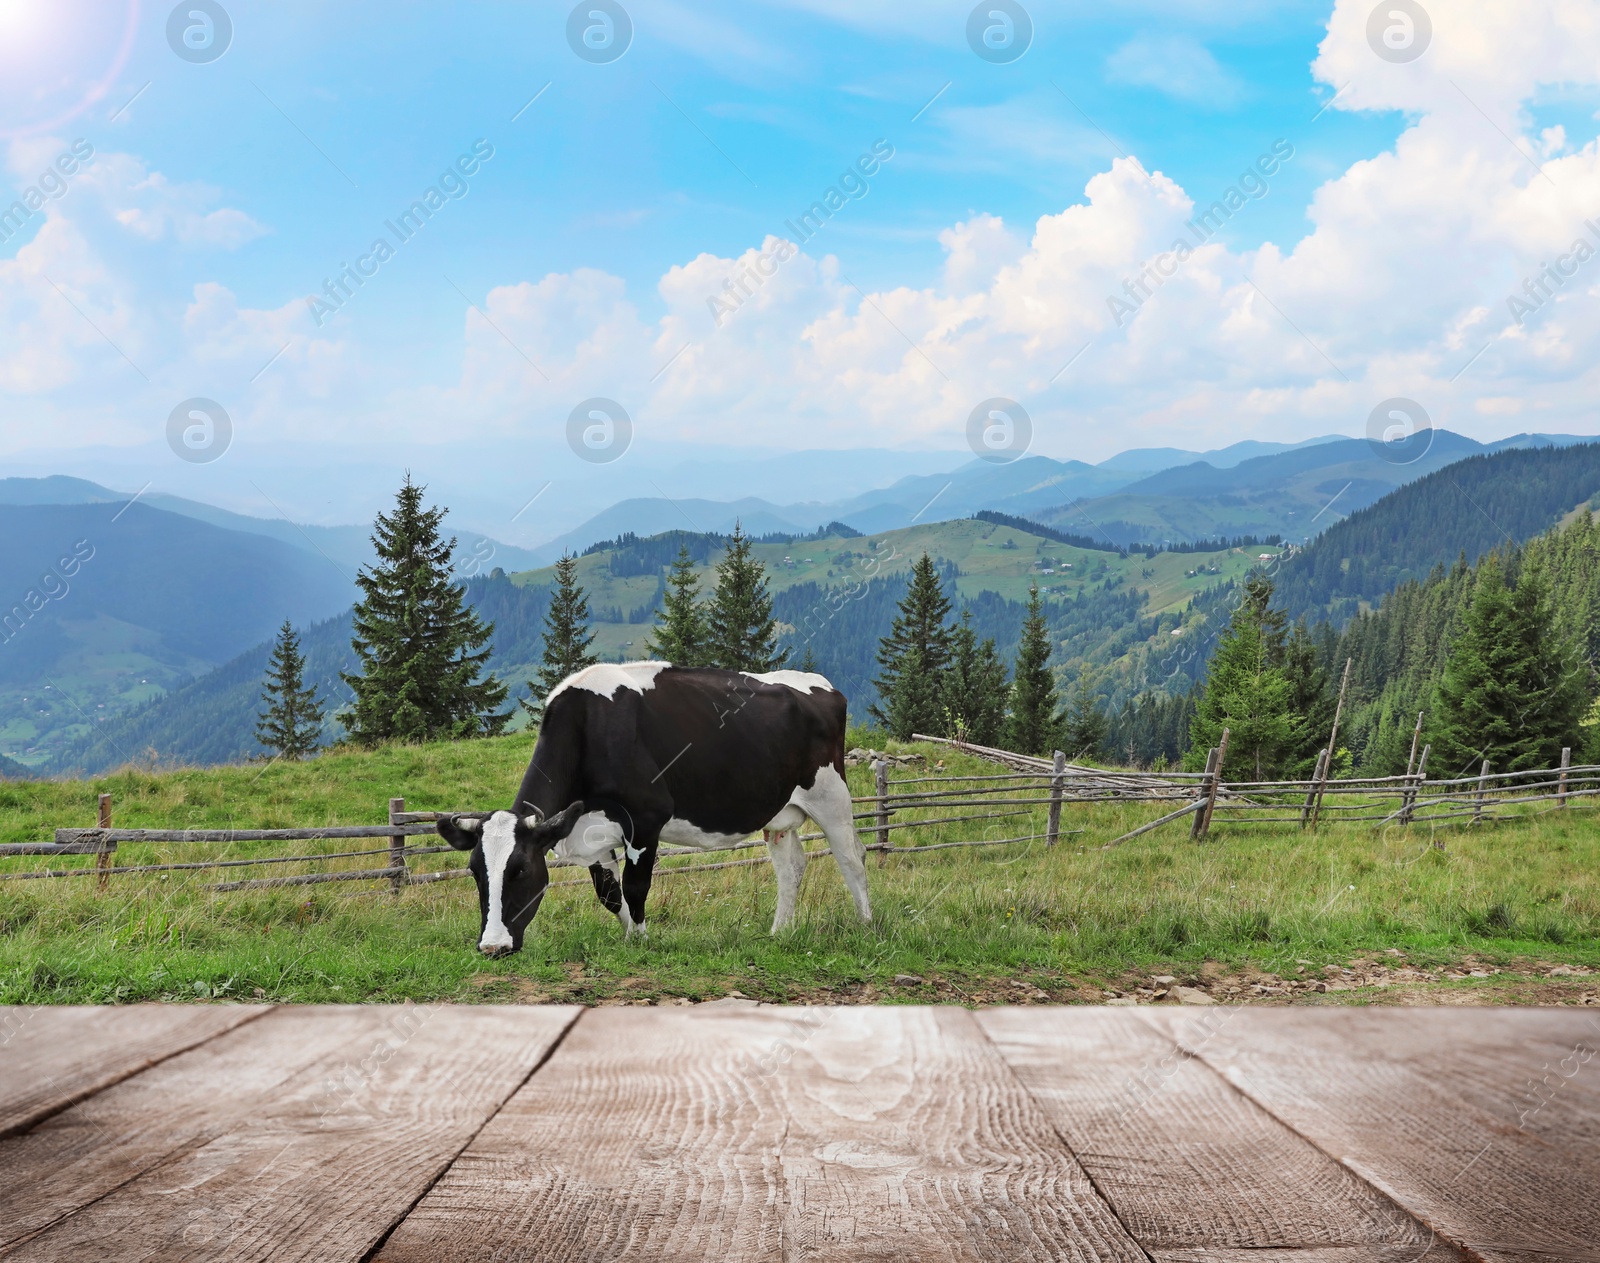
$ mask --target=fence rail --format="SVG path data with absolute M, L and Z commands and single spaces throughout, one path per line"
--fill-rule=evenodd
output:
M 1428 780 L 1426 746 L 1405 775 L 1327 780 L 1325 750 L 1311 779 L 1223 782 L 1227 731 L 1202 772 L 1160 773 L 1099 769 L 1071 763 L 1058 751 L 1052 760 L 941 738 L 917 737 L 1005 766 L 1004 773 L 952 776 L 922 774 L 891 780 L 886 759 L 873 760 L 871 793 L 853 797 L 855 823 L 868 849 L 887 857 L 935 850 L 1043 841 L 1047 847 L 1080 830 L 1061 830 L 1062 809 L 1071 803 L 1182 803 L 1174 809 L 1103 844 L 1110 848 L 1190 816 L 1192 838 L 1203 841 L 1213 823 L 1318 826 L 1319 822 L 1384 826 L 1468 820 L 1477 825 L 1507 819 L 1509 806 L 1557 810 L 1600 795 L 1600 765 L 1571 765 L 1567 750 L 1559 767 L 1496 772 L 1486 764 L 1474 775 Z M 209 884 L 205 890 L 223 892 L 387 880 L 393 890 L 466 876 L 464 865 L 418 872 L 410 861 L 452 850 L 446 845 L 414 845 L 408 839 L 434 835 L 436 822 L 446 816 L 486 818 L 490 811 L 406 811 L 403 798 L 389 799 L 387 823 L 274 829 L 166 829 L 113 827 L 110 795 L 100 795 L 97 826 L 56 828 L 51 842 L 0 843 L 0 858 L 94 856 L 94 866 L 0 872 L 0 881 L 93 877 L 104 891 L 111 876 L 220 870 L 385 857 L 383 866 L 236 879 Z M 385 846 L 367 849 L 116 865 L 118 846 L 347 841 L 382 840 Z M 657 873 L 664 876 L 765 863 L 765 856 L 681 864 L 684 858 L 757 848 L 761 840 L 741 839 L 706 848 L 661 846 Z M 946 825 L 1040 817 L 1040 827 L 1014 837 L 922 840 L 916 833 Z M 574 867 L 578 861 L 552 858 L 550 868 Z M 823 839 L 821 833 L 801 835 L 806 842 Z M 808 852 L 811 857 L 829 854 L 826 848 Z M 909 844 L 894 841 L 910 831 Z

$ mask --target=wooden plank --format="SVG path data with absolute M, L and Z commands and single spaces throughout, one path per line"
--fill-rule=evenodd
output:
M 1046 1258 L 1144 1260 L 1036 1107 L 964 1010 L 891 1007 L 780 1009 L 738 1007 L 600 1009 L 587 1014 L 551 1060 L 501 1111 L 375 1255 L 383 1263 L 451 1263 L 456 1260 L 641 1259 L 705 1263 L 709 1260 L 957 1260 Z
M 579 1013 L 577 1007 L 474 1007 L 441 1005 L 286 1008 L 61 1115 L 39 1131 L 0 1147 L 1 1184 L 18 1182 L 20 1207 L 31 1185 L 36 1198 L 54 1197 L 56 1212 L 80 1206 L 7 1250 L 9 1261 L 187 1257 L 291 1261 L 364 1258 L 548 1052 Z M 45 1165 L 53 1154 L 66 1160 L 58 1173 Z
M 1594 1198 L 1600 1179 L 1600 1017 L 1582 1009 L 1385 1009 L 1248 1009 L 1208 1039 L 1191 1012 L 1150 1014 L 1255 1101 L 1455 1243 L 1494 1263 L 1533 1258 L 1600 1262 Z
M 18 1134 L 92 1094 L 268 1012 L 264 1006 L 143 1004 L 123 1006 L 0 1006 L 0 1138 Z
M 1434 1244 L 1430 1231 L 1388 1199 L 1266 1113 L 1131 1009 L 1077 1008 L 987 1009 L 976 1020 L 1039 1104 L 1129 1231 L 1152 1257 L 1167 1263 L 1247 1252 L 1252 1261 L 1293 1249 L 1296 1259 L 1315 1258 L 1318 1250 L 1340 1259 L 1455 1260 L 1459 1252 Z M 1241 1010 L 1218 1006 L 1197 1019 L 1196 1031 L 1225 1030 Z

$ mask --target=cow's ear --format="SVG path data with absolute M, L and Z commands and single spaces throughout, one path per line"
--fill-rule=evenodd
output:
M 436 832 L 452 847 L 460 851 L 472 851 L 481 839 L 483 821 L 477 818 L 454 816 L 443 816 L 436 820 Z
M 549 846 L 569 835 L 577 820 L 587 811 L 584 802 L 579 800 L 548 819 L 540 820 L 533 816 L 525 817 L 517 823 L 519 840 L 525 837 L 528 841 L 545 840 Z

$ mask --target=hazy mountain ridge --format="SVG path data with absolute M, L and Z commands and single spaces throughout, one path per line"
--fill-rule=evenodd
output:
M 356 571 L 374 561 L 370 525 L 303 525 L 280 518 L 259 518 L 198 501 L 159 492 L 123 493 L 81 478 L 55 475 L 41 478 L 0 477 L 0 505 L 137 504 L 200 521 L 222 529 L 266 537 L 323 558 L 345 574 L 353 587 Z M 463 557 L 492 556 L 497 564 L 509 569 L 521 569 L 538 563 L 531 551 L 500 542 L 472 530 L 457 531 Z
M 0 576 L 20 601 L 67 539 L 112 537 L 113 527 L 132 526 L 137 555 L 96 549 L 60 599 L 50 598 L 0 648 L 0 721 L 7 751 L 39 753 L 38 732 L 55 730 L 57 767 L 101 767 L 154 750 L 162 758 L 211 761 L 253 754 L 253 722 L 268 637 L 285 615 L 303 628 L 328 697 L 342 695 L 337 672 L 349 669 L 348 590 L 342 572 L 323 555 L 254 533 L 234 532 L 146 503 L 108 502 L 98 484 L 61 479 L 0 481 L 0 522 L 12 544 Z M 1124 557 L 1044 539 L 1001 523 L 941 518 L 955 480 L 948 478 L 926 521 L 858 539 L 845 537 L 759 546 L 795 653 L 803 651 L 799 622 L 841 588 L 859 591 L 847 613 L 818 623 L 812 645 L 824 669 L 848 676 L 855 710 L 869 702 L 875 616 L 892 607 L 900 573 L 924 547 L 947 567 L 962 603 L 986 602 L 996 636 L 1006 642 L 1028 584 L 1038 582 L 1057 612 L 1064 662 L 1112 664 L 1149 642 L 1163 655 L 1179 642 L 1167 640 L 1202 596 L 1254 564 L 1254 550 Z M 1437 498 L 1445 480 L 1424 461 L 1386 472 L 1365 440 L 1330 439 L 1220 466 L 1198 462 L 1128 482 L 1162 490 L 1221 488 L 1221 496 L 1317 484 L 1340 505 L 1357 498 L 1350 473 L 1376 472 L 1411 484 L 1397 494 L 1379 476 L 1368 479 L 1379 503 L 1333 525 L 1278 573 L 1282 597 L 1298 614 L 1377 600 L 1398 582 L 1502 538 L 1457 491 L 1453 509 Z M 1491 446 L 1439 431 L 1427 456 L 1437 460 L 1477 448 L 1476 457 L 1447 466 L 1473 485 L 1472 499 L 1506 505 L 1505 526 L 1518 539 L 1537 533 L 1600 488 L 1600 443 L 1558 453 L 1544 443 L 1584 444 L 1568 436 L 1519 436 Z M 493 669 L 519 693 L 539 656 L 547 570 L 469 577 L 469 598 L 496 626 Z M 660 579 L 603 551 L 580 559 L 605 658 L 641 656 Z M 1091 467 L 1030 457 L 1008 466 L 962 465 L 963 496 L 1046 494 Z M 665 501 L 665 529 L 728 530 L 737 515 L 751 531 L 809 529 L 811 523 L 757 517 L 760 501 Z M 929 480 L 917 475 L 874 494 L 891 510 L 925 492 Z M 500 556 L 469 553 L 458 549 L 458 569 L 504 566 Z M 1080 527 L 1067 505 L 1052 513 L 1065 528 Z M 1330 564 L 1348 579 L 1323 592 Z M 95 580 L 94 569 L 108 559 L 111 582 Z M 44 504 L 49 497 L 74 498 L 78 504 Z M 705 520 L 713 511 L 727 511 L 727 522 Z

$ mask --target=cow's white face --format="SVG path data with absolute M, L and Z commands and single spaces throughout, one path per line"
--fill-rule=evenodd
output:
M 472 851 L 468 866 L 478 887 L 481 917 L 479 950 L 492 957 L 521 950 L 524 935 L 543 898 L 548 882 L 547 851 L 567 836 L 584 809 L 582 802 L 573 804 L 547 821 L 535 815 L 518 816 L 509 811 L 498 811 L 485 820 L 450 817 L 437 821 L 437 832 L 455 849 Z

